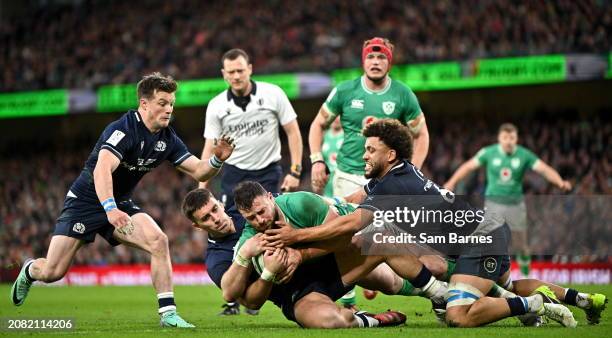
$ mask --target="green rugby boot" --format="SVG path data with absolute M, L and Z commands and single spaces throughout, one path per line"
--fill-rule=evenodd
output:
M 584 309 L 588 323 L 592 325 L 599 324 L 601 318 L 601 314 L 606 307 L 608 300 L 606 296 L 602 294 L 589 294 L 588 299 L 590 307 L 586 309 Z
M 12 302 L 15 306 L 19 306 L 23 304 L 31 287 L 33 282 L 29 280 L 26 276 L 26 269 L 33 260 L 34 259 L 27 259 L 24 263 L 17 278 L 12 286 L 11 291 L 10 297 Z
M 187 322 L 179 316 L 175 309 L 170 311 L 165 312 L 161 315 L 160 324 L 163 327 L 168 327 L 189 328 L 195 328 L 195 326 Z

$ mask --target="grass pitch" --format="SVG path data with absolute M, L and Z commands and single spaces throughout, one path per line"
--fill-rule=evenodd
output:
M 358 289 L 358 301 L 361 308 L 374 312 L 382 311 L 390 308 L 402 311 L 407 314 L 408 320 L 405 326 L 389 328 L 330 330 L 301 330 L 295 323 L 285 320 L 280 310 L 271 303 L 266 303 L 259 316 L 250 316 L 243 313 L 237 316 L 218 316 L 222 302 L 220 291 L 213 286 L 180 286 L 175 288 L 175 296 L 180 314 L 187 320 L 196 325 L 195 329 L 172 329 L 159 327 L 155 291 L 150 287 L 33 287 L 25 304 L 15 308 L 9 300 L 10 285 L 0 285 L 0 319 L 73 318 L 75 322 L 75 329 L 68 331 L 47 330 L 23 331 L 0 329 L 0 336 L 88 336 L 108 337 L 115 336 L 144 337 L 158 336 L 243 337 L 369 337 L 391 336 L 460 338 L 469 337 L 581 337 L 608 337 L 612 329 L 612 309 L 604 311 L 601 324 L 594 326 L 587 325 L 584 312 L 571 306 L 579 325 L 576 329 L 566 329 L 554 322 L 539 328 L 526 328 L 512 318 L 482 328 L 470 329 L 445 328 L 438 325 L 427 301 L 417 297 L 379 296 L 373 301 L 365 300 Z M 597 286 L 576 286 L 579 291 L 605 293 L 609 299 L 612 294 L 612 285 Z

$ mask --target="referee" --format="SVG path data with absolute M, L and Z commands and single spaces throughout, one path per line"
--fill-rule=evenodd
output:
M 225 80 L 231 87 L 211 100 L 207 108 L 204 132 L 205 140 L 202 157 L 209 158 L 213 147 L 213 140 L 219 138 L 224 133 L 234 138 L 236 147 L 232 155 L 225 163 L 225 168 L 222 173 L 221 182 L 223 195 L 222 200 L 228 210 L 233 204 L 233 187 L 243 180 L 252 180 L 261 183 L 269 192 L 278 193 L 282 172 L 279 162 L 281 158 L 281 147 L 279 135 L 279 123 L 287 134 L 292 164 L 290 170 L 285 176 L 280 187 L 284 191 L 292 191 L 298 189 L 302 169 L 301 164 L 303 147 L 301 135 L 297 121 L 297 116 L 285 93 L 278 86 L 268 83 L 251 80 L 252 68 L 248 54 L 240 49 L 231 49 L 222 56 L 222 73 Z M 207 184 L 201 182 L 200 187 L 205 188 Z
M 210 158 L 215 139 L 224 133 L 233 138 L 235 147 L 231 157 L 226 160 L 221 178 L 222 195 L 221 200 L 225 205 L 225 210 L 234 210 L 233 188 L 239 183 L 246 180 L 257 181 L 268 191 L 278 194 L 282 171 L 279 162 L 281 158 L 281 147 L 278 128 L 280 123 L 287 135 L 292 164 L 280 187 L 284 192 L 298 189 L 301 177 L 302 139 L 297 120 L 297 116 L 285 93 L 277 85 L 251 80 L 252 68 L 248 54 L 240 49 L 231 49 L 222 56 L 222 75 L 230 87 L 219 94 L 209 102 L 206 112 L 204 134 L 205 142 L 201 158 Z M 230 256 L 220 260 L 227 264 L 231 264 L 232 252 L 227 250 L 222 251 L 214 250 L 225 247 L 233 248 L 240 233 L 236 236 L 215 237 L 212 233 L 208 235 L 207 263 L 226 253 Z M 240 313 L 238 302 L 229 302 L 223 305 L 224 309 L 220 315 L 235 315 Z M 257 310 L 246 309 L 247 314 L 258 314 Z M 198 184 L 200 188 L 206 188 L 207 182 Z

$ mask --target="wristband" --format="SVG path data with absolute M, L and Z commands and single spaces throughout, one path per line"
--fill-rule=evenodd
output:
M 271 282 L 273 283 L 275 279 L 276 275 L 276 273 L 273 273 L 266 268 L 264 266 L 264 268 L 261 274 L 260 278 L 266 281 Z
M 111 197 L 103 201 L 101 204 L 105 211 L 106 212 L 108 212 L 112 210 L 117 208 L 116 202 L 115 202 L 114 198 Z
M 209 165 L 213 168 L 219 170 L 222 166 L 224 162 L 220 160 L 213 154 L 213 155 L 209 160 Z
M 310 160 L 312 165 L 313 164 L 317 162 L 324 162 L 324 160 L 323 156 L 321 152 L 317 152 L 310 155 Z
M 251 265 L 251 260 L 249 259 L 247 259 L 240 255 L 238 252 L 234 260 L 237 264 L 243 267 L 249 267 L 250 263 Z
M 289 175 L 298 179 L 301 179 L 301 173 L 297 173 L 297 172 L 292 171 L 288 173 L 290 174 Z

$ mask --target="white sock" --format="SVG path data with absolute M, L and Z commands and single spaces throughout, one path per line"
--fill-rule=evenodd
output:
M 448 287 L 448 283 L 439 281 L 432 276 L 428 283 L 423 287 L 422 292 L 427 298 L 438 297 L 444 297 L 444 296 L 447 291 Z
M 169 311 L 176 311 L 176 306 L 174 302 L 174 296 L 173 292 L 164 292 L 157 294 L 157 295 L 159 307 L 158 309 L 158 313 L 161 314 L 165 313 Z
M 360 328 L 367 327 L 375 327 L 379 325 L 379 321 L 376 319 L 370 316 L 366 315 L 364 311 L 359 311 L 353 314 L 353 315 L 358 324 Z
M 588 301 L 588 297 L 589 295 L 585 293 L 580 293 L 580 291 L 576 297 L 576 306 L 582 309 L 587 309 L 591 307 L 591 303 Z
M 543 303 L 543 298 L 541 295 L 537 294 L 532 296 L 526 297 L 520 297 L 527 301 L 528 307 L 527 312 L 536 312 L 542 307 Z

